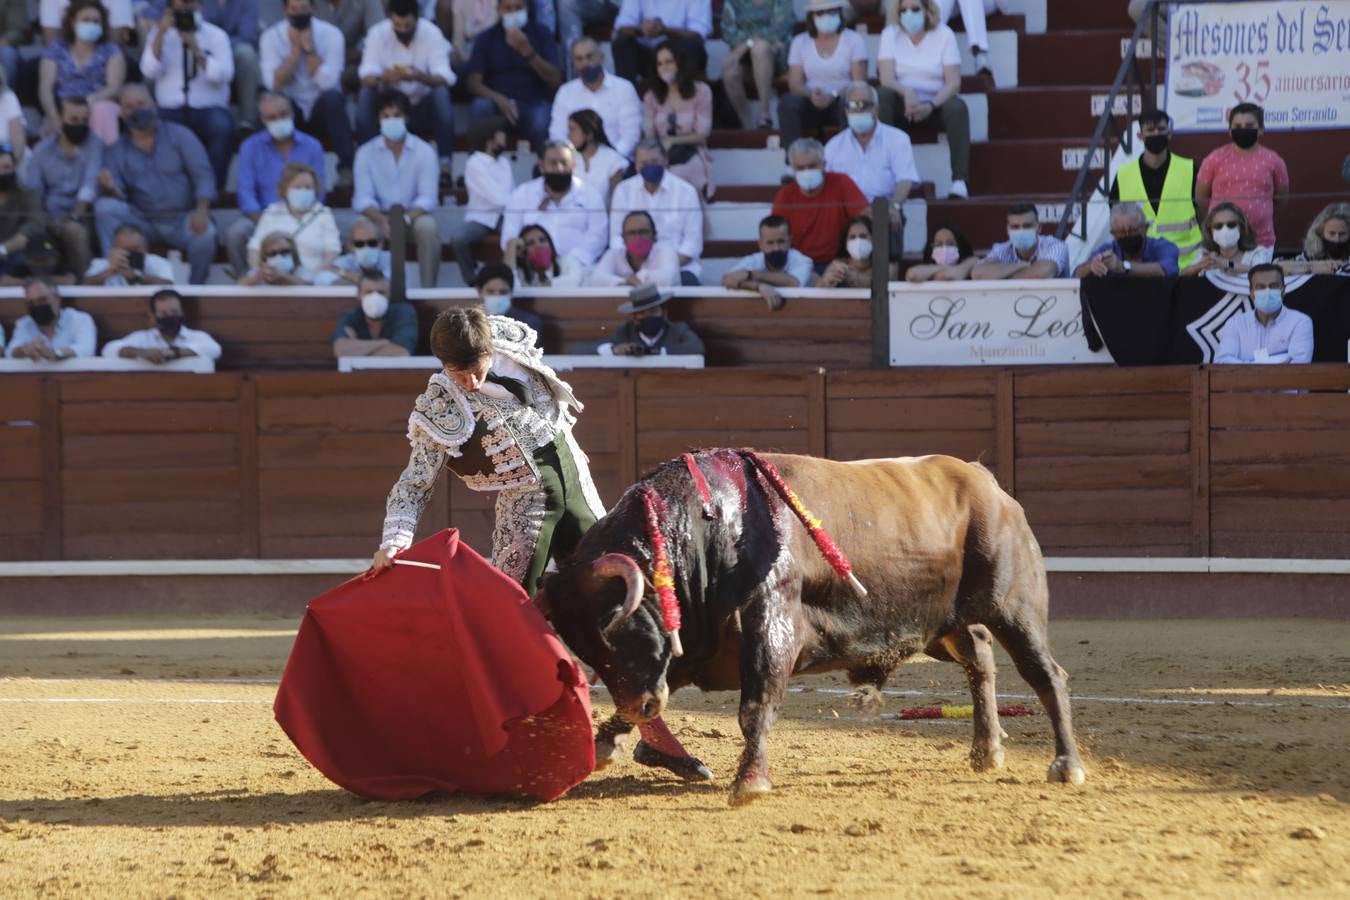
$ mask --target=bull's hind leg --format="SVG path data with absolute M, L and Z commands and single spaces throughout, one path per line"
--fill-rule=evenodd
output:
M 941 643 L 955 661 L 962 665 L 967 675 L 974 705 L 974 733 L 970 757 L 973 770 L 979 772 L 1002 768 L 1004 761 L 1004 751 L 1001 745 L 1002 730 L 999 721 L 995 686 L 996 680 L 996 667 L 993 652 L 993 637 L 984 625 L 969 625 L 963 630 L 941 638 Z
M 1082 784 L 1086 776 L 1073 733 L 1067 673 L 1051 656 L 1043 625 L 1031 625 L 1015 620 L 990 625 L 994 634 L 1011 657 L 1023 679 L 1035 690 L 1050 720 L 1055 734 L 1056 756 L 1048 771 L 1048 781 Z

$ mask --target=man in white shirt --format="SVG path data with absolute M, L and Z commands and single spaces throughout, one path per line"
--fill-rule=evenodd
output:
M 559 141 L 568 139 L 568 119 L 575 112 L 585 109 L 595 110 L 600 116 L 607 136 L 615 150 L 626 159 L 631 159 L 640 136 L 642 120 L 641 102 L 632 82 L 609 74 L 603 67 L 603 53 L 595 40 L 589 37 L 581 37 L 571 47 L 571 58 L 573 69 L 577 76 L 559 88 L 553 102 L 549 134 L 551 140 Z
M 809 257 L 791 247 L 791 236 L 789 221 L 781 215 L 772 214 L 761 220 L 758 230 L 759 251 L 738 261 L 723 278 L 722 284 L 726 289 L 756 291 L 763 297 L 771 310 L 777 310 L 785 304 L 777 288 L 809 287 L 813 279 L 813 262 Z
M 489 134 L 479 137 L 483 144 L 472 153 L 466 163 L 464 177 L 468 196 L 464 220 L 456 229 L 450 241 L 455 258 L 465 285 L 476 284 L 477 264 L 473 254 L 474 245 L 501 226 L 503 212 L 515 186 L 512 162 L 505 152 L 509 143 L 504 129 L 499 128 Z
M 221 347 L 208 333 L 186 327 L 181 295 L 175 290 L 165 289 L 155 293 L 149 300 L 150 327 L 106 344 L 101 354 L 104 358 L 140 359 L 156 364 L 161 364 L 185 357 L 197 356 L 215 361 L 221 357 Z
M 295 128 L 326 141 L 338 158 L 339 183 L 350 177 L 355 151 L 352 129 L 340 83 L 346 55 L 346 43 L 342 31 L 334 25 L 314 17 L 312 0 L 284 0 L 284 19 L 267 29 L 260 38 L 262 80 L 267 89 L 290 96 L 295 108 Z
M 914 183 L 920 182 L 910 138 L 900 129 L 880 123 L 877 116 L 878 99 L 876 89 L 866 82 L 852 82 L 844 92 L 843 97 L 848 126 L 833 137 L 825 146 L 825 170 L 849 175 L 869 202 L 883 196 L 890 200 L 890 243 L 892 256 L 897 258 L 902 251 L 904 223 L 902 207 Z
M 584 267 L 593 266 L 609 243 L 608 222 L 603 199 L 574 176 L 575 150 L 568 142 L 551 141 L 546 146 L 540 165 L 542 176 L 515 187 L 507 203 L 502 225 L 501 244 L 506 259 L 515 260 L 521 253 L 519 235 L 524 226 L 538 224 L 549 233 L 558 257 L 572 256 Z
M 222 29 L 204 20 L 201 14 L 199 0 L 171 0 L 162 17 L 147 38 L 140 62 L 141 71 L 146 82 L 152 83 L 161 118 L 188 126 L 201 141 L 211 162 L 217 185 L 225 185 L 236 124 L 229 108 L 231 84 L 235 76 L 234 55 L 229 35 Z
M 1314 346 L 1313 322 L 1308 315 L 1284 306 L 1284 272 L 1277 264 L 1267 263 L 1252 267 L 1247 274 L 1254 309 L 1232 316 L 1220 331 L 1220 346 L 1214 361 L 1219 364 L 1306 364 L 1312 361 Z
M 93 259 L 84 275 L 84 284 L 89 286 L 124 287 L 132 285 L 168 285 L 174 283 L 174 271 L 171 263 L 166 258 L 148 252 L 148 242 L 144 231 L 135 223 L 125 223 L 117 228 L 114 234 L 114 246 L 108 250 L 105 258 Z
M 352 208 L 377 224 L 385 234 L 391 234 L 387 215 L 395 204 L 402 205 L 412 239 L 417 249 L 421 287 L 435 287 L 439 271 L 441 246 L 437 224 L 431 213 L 438 205 L 437 153 L 432 146 L 408 132 L 407 119 L 409 104 L 407 97 L 396 89 L 383 91 L 377 103 L 380 135 L 362 145 L 356 152 Z
M 690 60 L 692 71 L 703 74 L 707 66 L 706 40 L 712 32 L 711 0 L 624 0 L 613 24 L 612 52 L 616 74 L 633 81 L 647 77 L 657 46 L 669 42 L 678 47 L 682 55 Z
M 627 214 L 634 211 L 647 211 L 652 215 L 662 241 L 678 251 L 682 285 L 698 285 L 701 272 L 699 261 L 703 248 L 703 210 L 696 190 L 690 183 L 668 171 L 665 149 L 659 141 L 648 139 L 638 143 L 635 153 L 635 165 L 639 173 L 616 186 L 611 201 L 610 226 L 610 247 L 623 248 L 622 225 Z
M 358 73 L 362 86 L 358 99 L 357 116 L 357 139 L 363 143 L 372 139 L 380 127 L 377 100 L 382 90 L 398 88 L 410 102 L 409 128 L 422 137 L 434 137 L 442 171 L 448 179 L 450 173 L 454 139 L 454 115 L 450 92 L 457 80 L 450 64 L 451 45 L 433 22 L 420 18 L 416 0 L 389 0 L 387 18 L 371 30 L 367 36 Z
M 58 290 L 52 282 L 43 278 L 32 278 L 25 283 L 24 294 L 29 314 L 18 320 L 5 355 L 10 358 L 22 358 L 38 361 L 57 361 L 79 357 L 91 357 L 95 355 L 96 329 L 93 319 L 88 313 L 63 306 Z

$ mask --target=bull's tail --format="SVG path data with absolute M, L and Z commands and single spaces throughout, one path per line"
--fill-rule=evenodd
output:
M 759 471 L 796 516 L 813 540 L 822 556 L 841 579 L 846 580 L 859 597 L 867 597 L 867 590 L 857 578 L 847 557 L 824 530 L 821 521 L 812 515 L 774 466 L 753 450 L 743 450 L 741 455 Z

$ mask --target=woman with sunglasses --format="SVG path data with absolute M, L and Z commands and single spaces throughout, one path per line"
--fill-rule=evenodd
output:
M 707 83 L 698 79 L 691 63 L 674 44 L 667 42 L 658 47 L 654 60 L 654 77 L 649 78 L 642 89 L 644 113 L 643 137 L 660 140 L 666 149 L 669 171 L 692 184 L 703 198 L 711 199 L 715 189 L 712 180 L 712 163 L 707 147 L 707 139 L 712 129 L 713 103 L 711 90 Z

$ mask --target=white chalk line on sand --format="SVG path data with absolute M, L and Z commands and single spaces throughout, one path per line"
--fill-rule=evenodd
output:
M 1314 703 L 1299 699 L 1294 702 L 1239 700 L 1219 700 L 1200 698 L 1152 698 L 1123 696 L 1071 695 L 1071 703 L 1133 704 L 1163 706 L 1225 706 L 1265 709 L 1285 709 L 1312 708 L 1320 710 L 1350 710 L 1350 703 Z M 155 698 L 77 697 L 31 698 L 0 697 L 0 703 L 132 703 L 167 704 L 268 704 L 273 701 L 262 699 L 208 698 Z M 127 683 L 154 681 L 218 684 L 279 685 L 278 681 L 265 679 L 128 679 Z M 954 691 L 884 689 L 880 692 L 885 696 L 919 698 L 948 698 L 961 695 Z M 787 688 L 790 693 L 803 694 L 817 693 L 832 696 L 846 696 L 854 692 L 843 688 L 795 686 Z M 3 678 L 0 683 L 18 681 L 43 684 L 60 683 L 88 683 L 89 679 L 23 679 Z M 1036 695 L 999 693 L 998 700 L 1023 700 L 1038 701 Z M 591 686 L 593 691 L 607 691 L 602 683 Z

